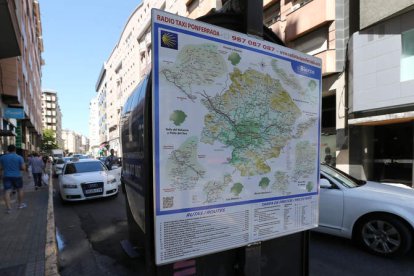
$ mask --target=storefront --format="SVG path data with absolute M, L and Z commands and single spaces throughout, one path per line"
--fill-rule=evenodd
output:
M 402 183 L 411 186 L 413 182 L 413 159 L 414 123 L 413 118 L 402 118 L 391 120 L 372 120 L 372 118 L 364 118 L 365 122 L 361 120 L 351 120 L 350 130 L 351 138 L 350 156 L 351 162 L 355 167 L 361 166 L 361 177 L 370 180 L 385 182 Z M 354 176 L 358 177 L 357 170 L 354 170 Z M 402 113 L 408 115 L 408 113 Z

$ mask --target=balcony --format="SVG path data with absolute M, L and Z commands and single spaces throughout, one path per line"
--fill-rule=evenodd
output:
M 335 1 L 317 0 L 313 0 L 301 6 L 296 5 L 291 7 L 292 12 L 288 13 L 286 17 L 285 41 L 290 41 L 302 35 L 311 30 L 335 20 Z
M 18 63 L 17 58 L 8 58 L 6 59 L 0 59 L 0 64 L 2 68 L 2 78 L 3 82 L 0 88 L 0 92 L 2 93 L 2 99 L 5 104 L 19 105 L 21 100 L 20 90 L 18 86 L 19 82 L 18 81 Z
M 18 22 L 15 12 L 16 8 L 14 2 L 15 1 L 4 1 L 0 0 L 0 36 L 2 40 L 0 44 L 0 59 L 19 56 L 21 55 L 20 46 L 20 39 L 21 35 L 20 33 L 20 29 L 17 22 Z
M 325 51 L 324 51 L 313 56 L 323 59 L 322 60 L 322 76 L 325 76 L 334 73 L 336 73 L 336 51 L 334 50 L 327 50 Z

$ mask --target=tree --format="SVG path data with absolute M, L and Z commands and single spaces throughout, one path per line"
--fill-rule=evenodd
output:
M 41 150 L 48 153 L 51 152 L 52 149 L 58 149 L 58 144 L 57 146 L 55 131 L 54 131 L 50 129 L 45 129 L 43 132 L 43 134 L 41 146 Z

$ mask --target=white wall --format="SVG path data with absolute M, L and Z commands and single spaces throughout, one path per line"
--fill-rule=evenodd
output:
M 350 96 L 351 94 L 350 111 L 353 112 L 371 110 L 391 107 L 395 107 L 414 103 L 414 80 L 401 82 L 401 53 L 402 49 L 401 38 L 401 33 L 414 28 L 414 11 L 413 11 L 374 26 L 366 30 L 354 34 L 351 39 L 349 56 L 350 60 Z

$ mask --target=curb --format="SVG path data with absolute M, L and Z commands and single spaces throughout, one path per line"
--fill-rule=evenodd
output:
M 45 257 L 45 276 L 59 276 L 58 265 L 58 254 L 56 238 L 55 221 L 54 217 L 53 194 L 53 177 L 51 173 L 49 173 L 48 193 L 48 204 L 47 215 L 46 234 Z

